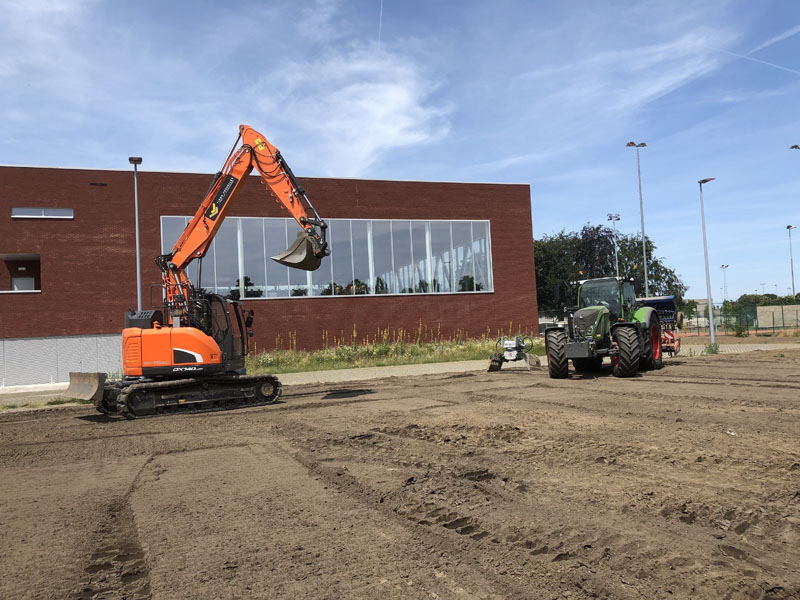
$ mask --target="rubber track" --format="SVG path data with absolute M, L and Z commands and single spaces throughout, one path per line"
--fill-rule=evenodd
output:
M 271 375 L 244 375 L 236 377 L 193 378 L 178 380 L 142 383 L 128 386 L 117 398 L 118 411 L 127 419 L 133 419 L 155 417 L 167 414 L 196 414 L 268 405 L 276 403 L 282 395 L 282 386 L 279 380 Z M 127 398 L 131 392 L 158 390 L 165 392 L 171 392 L 203 383 L 212 384 L 220 384 L 231 383 L 237 386 L 251 381 L 255 384 L 260 381 L 270 381 L 275 389 L 267 400 L 261 400 L 256 397 L 252 398 L 226 400 L 210 400 L 205 403 L 192 403 L 184 405 L 157 406 L 155 414 L 137 415 L 129 411 Z

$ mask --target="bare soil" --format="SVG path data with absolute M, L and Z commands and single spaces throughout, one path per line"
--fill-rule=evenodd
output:
M 771 350 L 744 354 L 668 358 L 664 369 L 624 381 L 605 373 L 550 380 L 545 370 L 485 372 L 372 380 L 360 383 L 286 387 L 282 404 L 247 410 L 124 421 L 100 416 L 87 406 L 57 407 L 43 411 L 0 414 L 0 598 L 580 598 L 799 598 L 800 587 L 800 350 Z

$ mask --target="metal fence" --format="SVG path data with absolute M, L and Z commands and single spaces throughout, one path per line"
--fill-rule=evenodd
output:
M 777 333 L 783 331 L 792 332 L 800 329 L 800 305 L 773 305 L 769 306 L 756 306 L 732 309 L 714 309 L 714 322 L 716 331 L 721 334 L 739 335 L 765 333 Z M 684 332 L 689 333 L 704 334 L 709 332 L 708 317 L 695 316 L 685 321 Z
M 69 381 L 69 371 L 104 372 L 118 375 L 121 371 L 121 335 L 94 335 L 92 336 L 71 336 L 0 339 L 0 387 L 22 385 L 55 383 Z

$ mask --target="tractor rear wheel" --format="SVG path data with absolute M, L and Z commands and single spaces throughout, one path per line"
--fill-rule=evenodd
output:
M 568 360 L 566 356 L 566 334 L 562 331 L 551 331 L 546 334 L 546 343 L 548 363 L 548 370 L 550 378 L 566 378 L 568 375 Z
M 660 323 L 656 316 L 652 316 L 647 326 L 647 333 L 643 342 L 644 346 L 642 349 L 642 353 L 639 366 L 639 370 L 657 370 L 663 368 L 663 358 Z
M 631 377 L 635 375 L 638 369 L 640 357 L 639 337 L 636 330 L 630 327 L 618 327 L 612 334 L 613 338 L 616 343 L 618 350 L 617 354 L 612 356 L 613 372 L 614 376 L 621 377 Z

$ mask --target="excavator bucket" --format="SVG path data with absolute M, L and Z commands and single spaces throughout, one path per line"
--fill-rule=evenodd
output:
M 271 257 L 275 261 L 289 267 L 309 271 L 313 271 L 319 268 L 322 260 L 322 256 L 318 256 L 315 250 L 317 246 L 309 235 L 304 232 L 299 232 L 297 238 L 289 248 L 281 253 Z
M 85 400 L 93 400 L 96 404 L 102 399 L 106 377 L 106 373 L 70 372 L 70 384 L 64 395 L 70 398 Z

